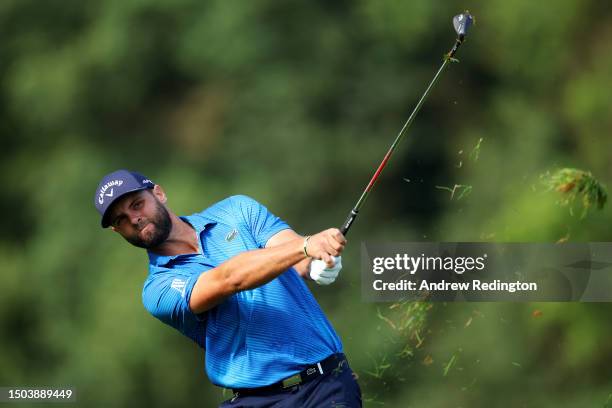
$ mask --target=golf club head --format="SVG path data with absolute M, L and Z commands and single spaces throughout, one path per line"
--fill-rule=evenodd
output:
M 454 28 L 460 40 L 462 41 L 466 34 L 469 29 L 473 23 L 473 18 L 470 13 L 466 11 L 466 12 L 455 16 L 453 19 Z

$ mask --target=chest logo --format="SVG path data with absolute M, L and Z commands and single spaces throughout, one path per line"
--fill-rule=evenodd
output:
M 238 233 L 237 229 L 234 228 L 231 232 L 226 235 L 225 240 L 228 242 L 230 242 L 234 240 L 238 234 Z

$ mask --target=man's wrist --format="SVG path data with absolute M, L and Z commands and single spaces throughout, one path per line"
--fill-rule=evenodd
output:
M 309 235 L 305 237 L 303 243 L 303 252 L 306 257 L 308 258 L 312 257 L 308 254 L 307 248 L 308 242 L 311 237 L 310 235 Z

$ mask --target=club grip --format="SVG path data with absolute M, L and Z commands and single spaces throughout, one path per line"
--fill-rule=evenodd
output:
M 346 236 L 351 226 L 355 220 L 359 212 L 354 209 L 352 209 L 340 230 L 343 235 Z

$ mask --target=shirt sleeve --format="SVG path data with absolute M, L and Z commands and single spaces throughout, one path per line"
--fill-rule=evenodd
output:
M 188 306 L 193 288 L 199 276 L 198 274 L 184 274 L 177 271 L 170 270 L 167 272 L 158 273 L 149 277 L 145 283 L 142 296 L 143 303 L 146 309 L 156 318 L 180 331 L 185 334 L 189 335 L 192 333 L 186 333 L 196 321 L 203 322 L 206 317 L 206 312 L 195 315 Z
M 255 200 L 247 196 L 241 195 L 231 197 L 239 216 L 249 229 L 255 239 L 257 244 L 260 248 L 264 248 L 268 240 L 277 233 L 285 229 L 289 229 L 291 227 L 278 217 L 267 210 L 267 208 Z

